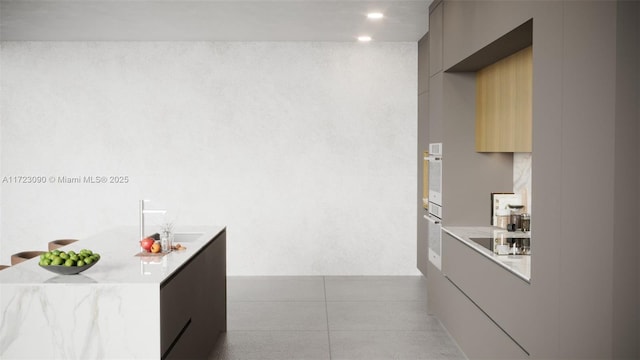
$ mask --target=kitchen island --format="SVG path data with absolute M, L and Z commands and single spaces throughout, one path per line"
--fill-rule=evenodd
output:
M 101 255 L 100 262 L 79 275 L 57 275 L 40 267 L 36 258 L 0 272 L 0 359 L 15 359 L 23 358 L 70 359 L 125 359 L 206 358 L 215 342 L 218 333 L 226 331 L 226 227 L 197 227 L 177 228 L 175 242 L 184 245 L 186 249 L 169 253 L 163 256 L 136 256 L 140 251 L 136 227 L 113 229 L 66 246 L 63 251 L 89 249 Z

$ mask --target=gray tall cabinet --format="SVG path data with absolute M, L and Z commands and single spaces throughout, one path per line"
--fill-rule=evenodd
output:
M 423 180 L 424 168 L 423 153 L 428 150 L 428 129 L 429 123 L 428 119 L 429 99 L 429 61 L 428 57 L 429 51 L 429 33 L 426 33 L 418 43 L 418 132 L 417 162 L 418 166 L 417 197 L 417 267 L 426 277 L 427 273 L 428 251 L 428 221 L 423 217 L 427 212 L 423 205 L 423 188 L 424 184 Z
M 512 158 L 507 154 L 476 154 L 473 149 L 474 69 L 468 66 L 470 58 L 487 51 L 498 40 L 531 20 L 532 30 L 533 66 L 532 260 L 531 280 L 526 282 L 492 263 L 447 234 L 443 234 L 442 272 L 427 262 L 428 308 L 443 324 L 470 358 L 600 359 L 640 358 L 640 240 L 633 225 L 640 224 L 639 140 L 640 136 L 640 1 L 441 1 L 435 0 L 430 8 L 428 101 L 426 105 L 427 118 L 420 117 L 419 131 L 427 127 L 427 142 L 443 142 L 443 226 L 466 226 L 487 225 L 486 210 L 476 204 L 493 188 L 511 186 Z

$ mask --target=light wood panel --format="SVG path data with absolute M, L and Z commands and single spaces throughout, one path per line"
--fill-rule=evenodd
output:
M 518 52 L 478 71 L 476 75 L 476 152 L 532 152 L 532 47 L 530 46 Z

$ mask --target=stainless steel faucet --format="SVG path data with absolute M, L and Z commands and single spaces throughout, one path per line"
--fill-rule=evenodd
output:
M 140 240 L 141 240 L 145 238 L 145 214 L 165 214 L 167 210 L 156 209 L 158 210 L 146 210 L 145 207 L 144 203 L 149 201 L 151 200 L 142 199 L 144 200 L 139 200 L 139 210 L 140 232 Z

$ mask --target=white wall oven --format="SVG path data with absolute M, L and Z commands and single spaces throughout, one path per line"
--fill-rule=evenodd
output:
M 437 206 L 442 206 L 442 143 L 429 143 L 428 168 L 428 173 L 429 179 L 428 183 L 429 197 L 429 203 L 439 205 Z
M 428 234 L 429 261 L 441 271 L 441 248 L 442 250 L 441 224 L 443 216 L 442 199 L 442 143 L 429 143 L 428 170 L 428 214 L 424 217 L 430 222 Z

